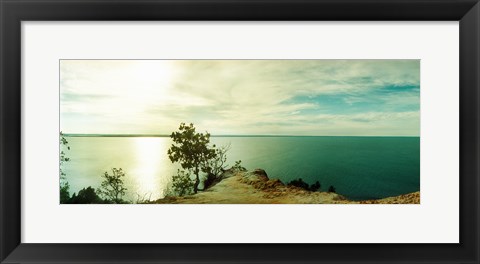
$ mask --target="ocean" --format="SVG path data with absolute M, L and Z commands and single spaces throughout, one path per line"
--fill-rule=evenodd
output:
M 229 145 L 230 149 L 227 153 L 227 163 L 232 166 L 236 160 L 241 160 L 243 166 L 250 170 L 258 168 L 264 169 L 270 178 L 280 179 L 284 183 L 300 178 L 311 184 L 318 180 L 321 184 L 321 190 L 326 191 L 330 185 L 336 187 L 336 192 L 354 200 L 373 199 L 399 195 L 420 190 L 420 137 L 297 137 L 291 136 L 273 137 L 235 137 L 228 137 L 211 137 L 211 143 L 220 146 Z M 63 163 L 62 168 L 70 185 L 71 194 L 89 186 L 96 188 L 100 186 L 102 174 L 107 171 L 111 173 L 111 168 L 122 168 L 126 175 L 124 180 L 127 190 L 127 198 L 134 201 L 139 198 L 159 199 L 163 197 L 163 192 L 171 177 L 180 167 L 176 164 L 172 164 L 167 155 L 167 151 L 173 141 L 168 137 L 66 137 L 70 150 L 63 149 L 70 161 Z

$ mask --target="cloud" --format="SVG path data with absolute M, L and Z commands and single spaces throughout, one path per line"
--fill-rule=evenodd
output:
M 238 60 L 148 61 L 61 61 L 61 109 L 62 119 L 73 119 L 79 122 L 61 120 L 62 129 L 67 132 L 98 133 L 155 133 L 168 134 L 182 122 L 193 122 L 202 130 L 207 130 L 214 134 L 274 134 L 327 135 L 359 134 L 366 135 L 419 135 L 419 103 L 420 65 L 418 60 Z

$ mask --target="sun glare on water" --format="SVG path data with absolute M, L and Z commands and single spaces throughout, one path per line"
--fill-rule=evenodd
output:
M 135 194 L 137 196 L 154 199 L 162 198 L 163 191 L 166 187 L 169 180 L 168 175 L 160 175 L 164 173 L 162 169 L 170 166 L 170 162 L 165 152 L 167 141 L 162 138 L 139 137 L 141 138 L 134 138 L 135 153 L 136 161 L 132 172 L 134 184 L 136 186 L 136 190 L 132 190 Z

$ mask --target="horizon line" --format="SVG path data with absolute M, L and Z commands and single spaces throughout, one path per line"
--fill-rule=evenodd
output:
M 253 134 L 249 135 L 248 134 L 238 135 L 221 135 L 223 134 L 215 135 L 211 134 L 210 137 L 420 137 L 420 135 L 281 135 L 267 134 L 257 135 Z M 106 134 L 84 133 L 62 133 L 63 136 L 72 137 L 170 137 L 170 134 Z

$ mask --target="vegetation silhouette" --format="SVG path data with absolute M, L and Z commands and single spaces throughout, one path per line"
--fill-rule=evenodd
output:
M 66 155 L 64 151 L 65 150 L 70 150 L 70 146 L 68 146 L 68 142 L 61 131 L 60 132 L 60 159 L 59 163 L 60 169 L 60 203 L 67 203 L 70 197 L 70 192 L 69 194 L 70 186 L 66 178 L 66 174 L 62 169 L 62 165 L 70 160 Z
M 288 183 L 286 185 L 299 187 L 309 191 L 315 192 L 316 191 L 320 191 L 321 187 L 321 185 L 319 181 L 317 181 L 313 184 L 309 185 L 308 183 L 304 182 L 302 178 L 298 178 L 300 179 L 293 180 Z
M 190 186 L 188 179 L 193 180 L 193 193 L 198 193 L 200 182 L 200 173 L 206 173 L 206 177 L 207 187 L 221 176 L 225 168 L 227 147 L 218 148 L 214 145 L 210 147 L 210 135 L 207 131 L 205 134 L 197 132 L 192 122 L 188 125 L 181 123 L 178 131 L 173 132 L 170 137 L 172 138 L 173 142 L 167 153 L 172 163 L 179 162 L 183 170 L 179 170 L 177 175 L 172 178 L 172 186 L 175 185 L 175 188 L 186 188 L 180 193 L 187 193 Z M 190 179 L 190 173 L 193 174 L 194 179 Z
M 336 193 L 336 188 L 332 185 L 331 185 L 328 190 L 328 192 L 332 193 Z
M 106 201 L 100 198 L 95 191 L 95 189 L 90 186 L 86 188 L 84 188 L 78 192 L 78 196 L 75 192 L 72 196 L 66 203 L 73 204 L 95 204 L 108 203 L 108 201 Z
M 175 174 L 172 178 L 172 182 L 167 191 L 167 196 L 180 196 L 189 195 L 194 193 L 194 183 L 189 172 L 184 170 L 178 170 L 176 176 Z
M 205 166 L 207 173 L 203 181 L 203 189 L 207 189 L 220 181 L 221 181 L 222 177 L 221 177 L 227 166 L 226 163 L 227 158 L 226 153 L 230 149 L 230 145 L 226 145 L 228 146 L 223 146 L 215 150 L 216 154 L 215 157 L 207 161 L 207 163 Z
M 241 165 L 241 160 L 237 160 L 239 161 L 235 161 L 235 164 L 230 168 L 234 171 L 238 172 L 242 172 L 247 171 L 247 169 Z
M 123 196 L 125 195 L 127 190 L 124 186 L 123 178 L 125 177 L 125 173 L 123 172 L 122 168 L 112 168 L 112 172 L 111 176 L 107 171 L 102 176 L 103 180 L 100 187 L 97 191 L 104 200 L 109 202 L 118 204 L 123 203 L 127 203 L 127 201 L 123 200 Z

